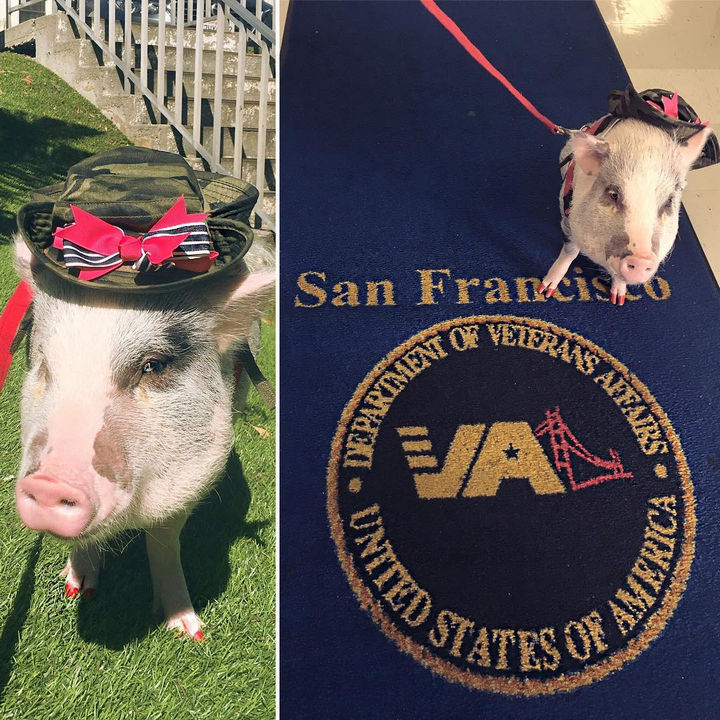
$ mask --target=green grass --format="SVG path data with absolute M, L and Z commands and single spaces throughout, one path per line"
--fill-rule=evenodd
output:
M 191 596 L 205 624 L 206 642 L 199 644 L 173 637 L 151 613 L 151 585 L 142 537 L 125 537 L 106 562 L 98 593 L 92 601 L 79 603 L 62 598 L 63 580 L 58 577 L 68 550 L 62 542 L 26 530 L 17 517 L 13 495 L 14 479 L 20 455 L 19 398 L 24 371 L 23 353 L 18 351 L 0 400 L 0 604 L 0 710 L 4 720 L 70 718 L 135 719 L 234 718 L 261 719 L 274 717 L 275 559 L 274 418 L 252 389 L 247 410 L 236 426 L 236 457 L 232 458 L 225 478 L 191 517 L 182 536 L 183 560 Z M 90 154 L 128 142 L 99 112 L 56 77 L 25 57 L 0 52 L 0 302 L 4 305 L 17 282 L 8 241 L 14 229 L 14 213 L 27 198 L 30 189 L 62 180 L 69 165 Z M 263 323 L 263 348 L 257 361 L 267 377 L 274 382 L 274 322 Z M 252 426 L 267 428 L 271 437 L 263 438 Z
M 62 80 L 27 57 L 5 52 L 0 57 L 0 236 L 14 231 L 15 214 L 20 205 L 28 201 L 28 190 L 64 180 L 68 168 L 85 157 L 112 148 L 129 144 L 127 138 L 87 101 L 74 91 Z

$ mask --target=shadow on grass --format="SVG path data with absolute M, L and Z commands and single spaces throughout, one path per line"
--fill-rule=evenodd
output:
M 230 576 L 229 549 L 238 538 L 246 538 L 258 542 L 257 534 L 270 521 L 245 523 L 251 495 L 239 458 L 233 450 L 222 479 L 190 517 L 181 536 L 182 561 L 192 602 L 198 612 L 225 590 Z M 152 590 L 143 534 L 139 533 L 122 553 L 108 555 L 101 574 L 99 592 L 90 602 L 81 602 L 78 609 L 78 631 L 83 640 L 117 650 L 145 636 L 163 620 L 152 614 Z
M 15 230 L 15 215 L 20 205 L 28 200 L 30 190 L 61 181 L 65 178 L 68 168 L 91 154 L 74 146 L 77 141 L 99 135 L 101 131 L 76 123 L 72 123 L 48 117 L 31 117 L 21 111 L 9 111 L 0 107 L 0 195 L 3 199 L 0 209 L 0 235 L 7 243 L 7 236 Z
M 25 623 L 34 589 L 35 581 L 35 569 L 39 556 L 42 544 L 42 535 L 38 534 L 31 550 L 16 594 L 11 612 L 6 620 L 0 635 L 0 700 L 1 702 L 12 668 L 13 660 L 19 639 L 20 633 Z

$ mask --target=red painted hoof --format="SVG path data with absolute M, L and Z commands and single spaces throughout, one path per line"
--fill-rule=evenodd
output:
M 618 305 L 622 306 L 625 302 L 625 296 L 623 295 L 621 296 L 620 296 L 618 301 Z
M 201 642 L 204 640 L 204 636 L 202 630 L 198 630 L 193 636 L 193 639 L 197 642 Z
M 542 294 L 545 289 L 545 285 L 542 282 L 538 288 L 538 292 Z
M 73 599 L 77 597 L 79 593 L 79 588 L 74 586 L 67 582 L 64 589 L 64 596 L 67 598 Z

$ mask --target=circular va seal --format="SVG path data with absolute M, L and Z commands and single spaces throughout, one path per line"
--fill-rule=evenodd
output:
M 528 695 L 570 690 L 602 678 L 642 652 L 661 631 L 677 605 L 688 576 L 694 548 L 694 498 L 686 461 L 671 423 L 645 386 L 618 361 L 590 341 L 555 325 L 532 319 L 502 316 L 476 316 L 444 322 L 419 333 L 385 357 L 360 384 L 344 412 L 333 443 L 328 476 L 328 513 L 340 560 L 357 597 L 386 635 L 425 666 L 449 679 L 483 690 Z

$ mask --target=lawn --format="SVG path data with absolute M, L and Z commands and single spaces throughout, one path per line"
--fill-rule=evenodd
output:
M 0 400 L 0 554 L 0 711 L 4 719 L 99 718 L 105 719 L 274 718 L 275 670 L 275 523 L 275 419 L 252 390 L 247 410 L 236 425 L 236 456 L 232 457 L 224 480 L 190 518 L 182 537 L 183 559 L 191 596 L 205 624 L 206 641 L 199 644 L 176 638 L 151 614 L 151 587 L 143 539 L 137 534 L 118 540 L 116 552 L 107 558 L 98 593 L 90 602 L 63 599 L 63 580 L 58 576 L 68 551 L 62 542 L 26 530 L 16 515 L 13 490 L 19 457 L 19 395 L 25 369 L 21 350 L 16 356 Z M 4 305 L 17 283 L 9 242 L 14 229 L 14 216 L 31 189 L 62 180 L 69 165 L 84 157 L 128 142 L 96 109 L 55 76 L 25 57 L 0 52 L 0 301 Z M 263 346 L 258 362 L 267 377 L 274 382 L 274 323 L 263 323 Z M 266 438 L 257 428 L 269 430 Z

